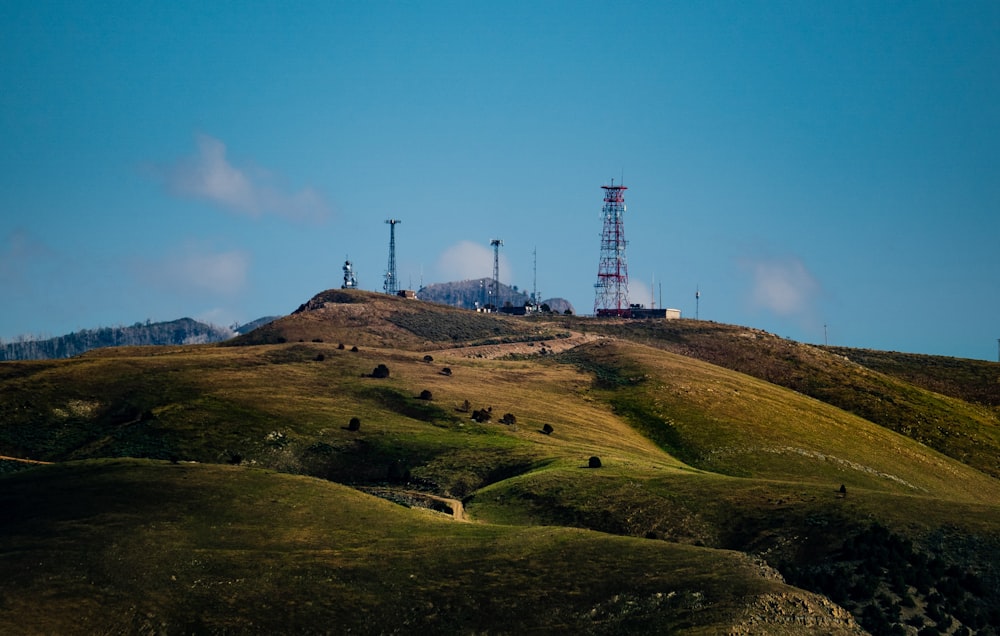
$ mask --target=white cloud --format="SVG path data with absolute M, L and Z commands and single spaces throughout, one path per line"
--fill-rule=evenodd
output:
M 313 188 L 307 187 L 295 192 L 289 192 L 276 186 L 266 171 L 242 169 L 230 163 L 226 156 L 226 145 L 220 140 L 205 134 L 198 134 L 196 138 L 197 152 L 159 171 L 165 186 L 175 196 L 205 200 L 233 211 L 254 216 L 270 214 L 301 221 L 320 221 L 328 217 L 331 211 L 323 196 Z
M 485 278 L 493 278 L 493 248 L 486 244 L 481 244 L 468 241 L 461 241 L 443 251 L 436 262 L 436 270 L 441 282 L 447 282 Z M 499 258 L 499 276 L 501 284 L 512 285 L 510 265 L 503 253 L 501 246 Z
M 224 252 L 213 252 L 194 245 L 188 245 L 167 255 L 159 261 L 145 263 L 140 266 L 140 270 L 148 282 L 164 290 L 184 294 L 193 293 L 200 294 L 232 296 L 242 291 L 246 284 L 251 259 L 246 252 L 236 250 Z
M 781 316 L 787 316 L 813 313 L 813 304 L 821 287 L 799 258 L 792 257 L 781 260 L 773 259 L 744 262 L 744 267 L 752 273 L 753 285 L 751 292 L 751 300 L 756 307 L 765 309 Z

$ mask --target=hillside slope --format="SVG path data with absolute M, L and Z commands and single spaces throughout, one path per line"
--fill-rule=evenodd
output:
M 8 574 L 0 583 L 0 626 L 23 634 L 80 633 L 486 633 L 648 633 L 657 632 L 720 633 L 750 627 L 794 634 L 787 626 L 799 624 L 834 634 L 859 633 L 849 615 L 821 597 L 787 586 L 742 554 L 554 527 L 522 527 L 459 523 L 437 514 L 408 510 L 331 483 L 257 470 L 130 461 L 90 462 L 43 468 L 4 479 L 0 502 L 13 521 L 0 527 L 0 544 Z
M 934 394 L 823 352 L 747 329 L 660 324 L 498 317 L 377 294 L 331 291 L 317 295 L 297 312 L 227 345 L 102 349 L 71 360 L 0 363 L 0 455 L 60 462 L 0 478 L 0 501 L 17 519 L 0 538 L 0 555 L 12 564 L 39 563 L 3 589 L 0 625 L 17 625 L 40 613 L 53 622 L 38 633 L 60 631 L 59 612 L 77 604 L 87 627 L 100 626 L 99 605 L 138 608 L 104 630 L 233 633 L 282 620 L 303 633 L 328 631 L 333 623 L 359 631 L 659 633 L 851 633 L 844 607 L 871 633 L 892 633 L 893 625 L 945 625 L 988 631 L 1000 613 L 1000 480 L 864 417 L 786 387 L 788 377 L 833 391 L 845 377 L 877 378 L 883 401 L 906 402 L 919 419 L 972 417 L 989 409 Z M 464 524 L 388 504 L 331 481 L 416 507 L 459 500 L 474 523 Z M 938 422 L 957 436 L 971 434 L 966 419 Z M 736 363 L 772 374 L 772 381 L 731 369 Z M 368 612 L 383 603 L 399 604 L 398 616 Z M 128 576 L 106 570 L 119 557 Z M 848 396 L 873 385 L 849 384 Z

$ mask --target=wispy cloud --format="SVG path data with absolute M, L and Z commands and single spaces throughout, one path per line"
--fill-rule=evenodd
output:
M 172 293 L 220 296 L 234 296 L 245 288 L 251 260 L 247 253 L 239 250 L 215 252 L 198 245 L 190 244 L 170 252 L 161 259 L 146 261 L 140 264 L 138 270 L 147 283 Z
M 275 185 L 269 172 L 233 165 L 226 155 L 226 146 L 220 139 L 200 133 L 196 138 L 197 150 L 193 155 L 182 158 L 170 165 L 156 171 L 168 191 L 175 196 L 205 200 L 234 212 L 255 216 L 270 214 L 298 221 L 322 221 L 331 214 L 331 208 L 321 193 L 310 187 L 295 191 L 288 191 Z
M 436 272 L 443 282 L 484 278 L 491 278 L 493 274 L 493 250 L 489 245 L 481 244 L 470 241 L 462 241 L 449 247 L 442 252 L 436 263 Z M 501 251 L 499 259 L 499 270 L 500 282 L 507 285 L 512 284 L 511 277 L 511 269 L 508 261 Z
M 801 260 L 796 257 L 787 257 L 782 259 L 771 259 L 749 260 L 743 262 L 743 267 L 751 273 L 753 280 L 751 292 L 751 301 L 754 306 L 784 317 L 800 315 L 807 316 L 813 313 L 815 301 L 820 291 L 820 285 Z

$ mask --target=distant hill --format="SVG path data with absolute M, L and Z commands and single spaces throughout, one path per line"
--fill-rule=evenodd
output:
M 186 318 L 165 322 L 138 322 L 130 326 L 106 327 L 82 330 L 61 336 L 45 339 L 20 339 L 14 342 L 0 344 L 0 361 L 52 359 L 72 357 L 93 349 L 118 346 L 175 345 L 201 344 L 224 341 L 236 335 L 244 334 L 275 319 L 275 317 L 264 317 L 243 325 L 230 328 L 208 324 Z
M 294 633 L 781 634 L 999 634 L 1000 607 L 1000 364 L 863 350 L 834 350 L 795 342 L 755 328 L 702 321 L 493 314 L 368 291 L 331 289 L 316 294 L 287 316 L 214 346 L 105 347 L 71 359 L 0 363 L 0 545 L 6 576 L 0 578 L 0 633 Z
M 430 284 L 418 290 L 418 296 L 421 300 L 468 309 L 474 309 L 479 305 L 494 304 L 502 307 L 507 301 L 516 306 L 524 306 L 531 296 L 517 288 L 499 283 L 499 299 L 496 303 L 488 297 L 492 281 L 489 277 L 462 281 Z M 575 310 L 570 302 L 562 298 L 543 299 L 540 304 L 548 305 L 553 312 L 563 313 L 568 309 L 575 314 Z

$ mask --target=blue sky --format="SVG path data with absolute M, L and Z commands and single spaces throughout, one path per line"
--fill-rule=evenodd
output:
M 1000 323 L 1000 3 L 992 2 L 168 2 L 11 2 L 0 4 L 0 337 L 60 334 L 84 328 L 190 316 L 223 325 L 291 311 L 320 290 L 340 286 L 344 257 L 354 261 L 362 289 L 380 290 L 388 256 L 388 217 L 396 218 L 399 281 L 408 287 L 491 275 L 490 238 L 502 238 L 502 282 L 531 289 L 533 249 L 541 297 L 564 296 L 582 313 L 592 313 L 600 246 L 602 185 L 625 178 L 627 211 L 624 224 L 633 303 L 656 301 L 694 317 L 696 288 L 700 290 L 699 318 L 758 327 L 801 341 L 996 360 Z

